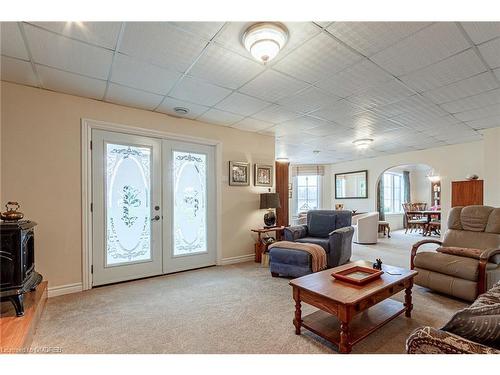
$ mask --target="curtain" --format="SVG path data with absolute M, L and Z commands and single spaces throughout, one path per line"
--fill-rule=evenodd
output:
M 324 176 L 325 172 L 325 168 L 324 165 L 295 165 L 291 167 L 292 171 L 292 175 L 293 177 L 298 176 L 311 176 L 313 175 Z
M 403 171 L 403 183 L 404 195 L 403 200 L 404 198 L 404 203 L 411 203 L 410 188 L 410 172 L 408 171 Z M 407 229 L 407 218 L 406 213 L 403 218 L 403 227 Z
M 384 176 L 382 175 L 379 180 L 379 182 L 377 186 L 377 209 L 379 213 L 379 218 L 380 222 L 385 220 L 384 205 L 384 183 L 383 185 Z

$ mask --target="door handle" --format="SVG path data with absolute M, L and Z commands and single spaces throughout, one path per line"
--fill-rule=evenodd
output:
M 151 220 L 152 221 L 159 221 L 160 220 L 160 216 L 159 215 L 155 215 Z

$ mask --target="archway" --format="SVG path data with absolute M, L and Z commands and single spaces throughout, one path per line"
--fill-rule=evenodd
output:
M 440 178 L 436 175 L 433 167 L 427 164 L 421 163 L 410 163 L 397 165 L 387 168 L 380 173 L 377 179 L 376 186 L 376 210 L 379 212 L 380 220 L 388 221 L 392 230 L 402 229 L 406 228 L 405 203 L 409 203 L 414 204 L 423 209 L 440 209 L 441 203 L 441 193 Z

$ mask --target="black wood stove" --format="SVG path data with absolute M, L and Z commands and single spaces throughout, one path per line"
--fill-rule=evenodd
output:
M 23 294 L 31 290 L 35 290 L 42 280 L 42 276 L 35 271 L 34 246 L 34 228 L 37 223 L 27 220 L 19 220 L 21 221 L 10 222 L 6 221 L 0 222 L 0 301 L 9 300 L 14 304 L 17 316 L 24 316 Z

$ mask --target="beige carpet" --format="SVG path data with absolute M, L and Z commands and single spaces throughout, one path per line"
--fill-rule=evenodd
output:
M 292 320 L 294 308 L 290 287 L 286 278 L 271 278 L 268 269 L 251 262 L 234 265 L 209 268 L 96 288 L 89 291 L 49 299 L 39 327 L 34 338 L 33 347 L 60 347 L 64 353 L 336 353 L 335 348 L 304 329 L 301 336 L 295 335 Z M 414 329 L 423 325 L 442 326 L 456 310 L 466 306 L 463 302 L 433 293 L 417 286 L 414 290 L 414 308 L 412 320 L 401 315 L 353 347 L 353 353 L 403 353 L 406 336 Z M 366 246 L 354 245 L 353 259 L 374 259 L 380 256 L 385 263 L 408 266 L 410 244 L 423 238 L 417 235 L 405 235 L 400 232 L 395 232 L 392 239 L 381 239 L 377 245 Z M 315 310 L 305 304 L 302 311 L 306 314 Z M 402 301 L 401 293 L 393 298 Z

